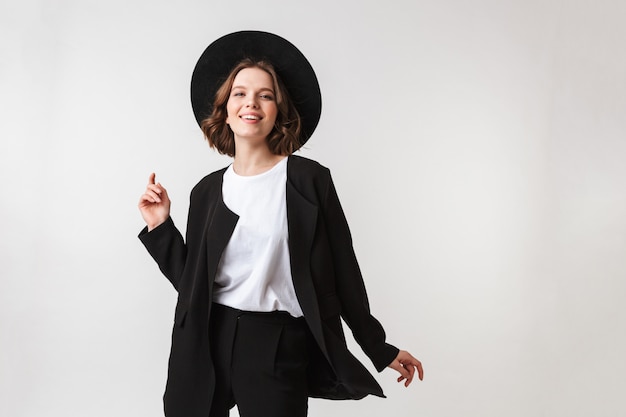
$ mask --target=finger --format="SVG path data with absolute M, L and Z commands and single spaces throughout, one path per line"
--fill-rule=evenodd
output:
M 409 387 L 408 386 L 412 381 L 414 377 L 415 373 L 415 366 L 412 365 L 412 364 L 408 364 L 410 365 L 407 365 L 410 375 L 410 376 L 405 385 L 405 386 Z
M 138 207 L 141 208 L 148 207 L 155 203 L 155 202 L 151 197 L 146 195 L 147 194 L 142 194 L 139 200 Z
M 147 186 L 147 190 L 153 191 L 155 193 L 160 195 L 164 190 L 164 189 L 157 184 L 148 184 Z
M 147 190 L 145 194 L 146 195 L 150 197 L 154 202 L 159 203 L 162 201 L 159 195 L 153 191 L 151 190 Z
M 155 184 L 155 175 L 156 177 L 155 173 L 151 173 L 149 177 L 148 185 L 149 184 Z
M 166 191 L 165 186 L 164 188 L 160 182 L 156 184 L 163 192 L 167 193 L 167 189 Z
M 398 378 L 398 382 L 405 381 L 404 385 L 407 387 L 412 383 L 417 368 L 417 374 L 420 380 L 423 380 L 423 368 L 421 362 L 411 355 L 409 352 L 401 350 L 398 354 L 396 359 L 389 365 L 394 369 L 396 369 L 402 376 Z
M 155 203 L 159 203 L 160 199 L 158 195 L 148 190 L 140 197 L 140 203 L 142 202 Z
M 418 361 L 417 366 L 418 374 L 418 378 L 421 380 L 423 380 L 424 374 L 423 368 L 421 362 Z
M 414 369 L 412 365 L 404 365 L 404 368 L 409 372 L 409 376 L 406 379 L 404 386 L 407 387 L 409 386 L 413 379 L 414 371 Z
M 404 362 L 405 367 L 406 366 L 410 365 L 410 371 L 413 378 L 415 375 L 415 370 L 417 370 L 419 379 L 422 380 L 423 378 L 423 370 L 422 365 L 420 361 L 414 358 L 409 362 Z
M 393 368 L 394 369 L 401 374 L 401 375 L 403 379 L 407 379 L 410 378 L 410 374 L 408 370 L 398 361 L 394 361 Z
M 404 381 L 404 386 L 407 387 L 412 383 L 412 378 L 408 378 L 410 379 L 406 379 L 405 383 Z
M 415 371 L 413 364 L 408 361 L 401 361 L 400 363 L 404 370 L 404 371 L 409 375 L 402 379 L 405 379 L 405 384 L 404 382 L 405 387 L 408 387 L 412 381 L 414 377 Z

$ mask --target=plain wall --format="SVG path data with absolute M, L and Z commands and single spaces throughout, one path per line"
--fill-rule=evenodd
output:
M 202 176 L 230 162 L 207 147 L 194 120 L 189 99 L 189 82 L 196 60 L 211 40 L 244 28 L 271 31 L 289 39 L 308 57 L 319 77 L 323 96 L 323 116 L 315 134 L 299 154 L 315 159 L 330 168 L 347 215 L 375 314 L 385 326 L 390 341 L 423 360 L 427 378 L 407 389 L 396 383 L 393 370 L 376 376 L 389 398 L 344 402 L 310 401 L 310 416 L 625 416 L 626 279 L 626 3 L 620 0 L 580 1 L 547 0 L 329 1 L 303 2 L 274 0 L 226 2 L 109 0 L 0 1 L 0 415 L 15 417 L 90 416 L 159 416 L 161 412 L 176 294 L 135 236 L 143 226 L 136 204 L 151 171 L 166 186 L 173 201 L 172 216 L 182 230 L 185 226 L 189 191 Z M 371 364 L 351 340 L 352 351 L 375 373 Z

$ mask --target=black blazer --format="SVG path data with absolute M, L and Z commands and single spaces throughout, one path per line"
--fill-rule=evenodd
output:
M 347 349 L 341 322 L 341 316 L 351 329 L 357 341 L 379 372 L 397 357 L 398 349 L 385 342 L 385 333 L 379 322 L 371 315 L 363 279 L 353 250 L 351 235 L 328 169 L 311 160 L 291 155 L 288 160 L 286 197 L 291 269 L 296 295 L 316 344 L 309 372 L 309 396 L 331 399 L 359 399 L 369 394 L 384 397 L 382 390 L 370 373 Z M 207 416 L 210 409 L 214 384 L 214 370 L 211 362 L 208 326 L 211 307 L 213 282 L 221 256 L 239 217 L 228 209 L 222 199 L 223 168 L 203 178 L 191 192 L 186 239 L 177 230 L 171 218 L 148 233 L 146 227 L 138 236 L 178 292 L 166 391 L 164 397 L 166 416 L 171 417 Z

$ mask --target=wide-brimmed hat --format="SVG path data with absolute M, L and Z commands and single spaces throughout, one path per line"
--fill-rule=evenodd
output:
M 291 98 L 301 118 L 302 124 L 301 134 L 299 140 L 301 146 L 310 138 L 318 123 L 321 113 L 321 95 L 318 80 L 312 67 L 306 58 L 295 46 L 285 39 L 272 33 L 257 31 L 240 31 L 223 36 L 209 45 L 200 57 L 193 72 L 191 84 L 191 100 L 195 118 L 199 124 L 212 113 L 215 94 L 237 63 L 246 58 L 269 61 L 286 87 Z

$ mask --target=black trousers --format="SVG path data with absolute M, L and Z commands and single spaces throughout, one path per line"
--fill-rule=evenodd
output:
M 211 353 L 216 375 L 216 383 L 211 408 L 210 417 L 227 417 L 231 408 L 236 404 L 241 417 L 306 417 L 308 408 L 307 371 L 309 356 L 307 347 L 310 342 L 310 335 L 304 318 L 294 318 L 285 312 L 272 312 L 268 313 L 246 312 L 217 304 L 213 304 L 210 323 Z

